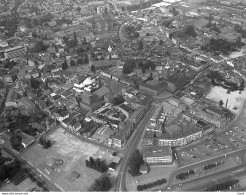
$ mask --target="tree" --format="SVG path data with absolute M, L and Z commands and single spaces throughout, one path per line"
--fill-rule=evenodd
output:
M 18 135 L 14 134 L 16 135 L 13 135 L 10 139 L 10 141 L 12 148 L 16 150 L 17 151 L 19 151 L 23 148 L 22 143 L 22 138 Z
M 110 179 L 106 176 L 105 176 L 100 179 L 95 180 L 94 187 L 93 186 L 93 191 L 97 191 L 101 192 L 99 191 L 103 192 L 102 191 L 104 192 L 109 191 L 112 185 L 111 184 Z
M 96 69 L 94 65 L 91 66 L 91 71 L 95 74 L 96 73 Z
M 83 65 L 81 64 L 83 64 L 83 60 L 80 58 L 77 59 L 77 64 Z
M 62 70 L 66 70 L 68 67 L 67 61 L 65 60 L 62 64 Z
M 78 42 L 76 33 L 74 31 L 74 38 L 75 44 L 77 47 Z
M 30 79 L 31 88 L 36 90 L 40 88 L 40 84 L 42 83 L 38 80 L 32 77 Z
M 68 41 L 69 41 L 68 37 L 64 36 L 63 35 L 63 39 L 66 45 L 68 45 Z
M 36 18 L 34 18 L 33 21 L 32 21 L 34 26 L 38 26 L 39 24 L 39 20 Z
M 78 46 L 77 45 L 77 41 L 74 39 L 70 40 L 69 40 L 67 44 L 68 47 L 71 48 Z
M 81 12 L 81 7 L 77 7 L 76 11 L 79 12 Z
M 132 176 L 136 176 L 141 174 L 140 173 L 139 170 L 141 165 L 144 163 L 142 155 L 141 155 L 139 150 L 137 148 L 132 155 L 129 161 L 129 168 L 130 168 L 129 172 Z
M 242 79 L 240 83 L 240 87 L 239 85 L 240 91 L 243 91 L 245 86 L 244 81 L 244 79 Z
M 87 44 L 86 37 L 84 37 L 83 40 L 83 44 Z
M 143 41 L 141 39 L 139 42 L 139 50 L 142 50 L 143 48 Z
M 122 70 L 123 74 L 130 74 L 132 71 L 133 73 L 134 67 L 129 64 L 125 63 Z
M 76 65 L 74 60 L 71 60 L 70 63 L 71 66 L 75 66 Z
M 219 100 L 219 105 L 222 106 L 223 106 L 224 103 L 223 100 Z
M 48 46 L 45 46 L 43 43 L 43 41 L 38 41 L 35 45 L 33 49 L 34 54 L 35 53 L 44 52 L 47 50 Z
M 197 35 L 194 29 L 193 25 L 188 25 L 184 30 L 185 35 L 189 36 L 196 37 Z

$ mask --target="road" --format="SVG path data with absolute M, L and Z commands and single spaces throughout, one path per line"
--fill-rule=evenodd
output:
M 38 180 L 43 181 L 44 181 L 47 187 L 50 191 L 57 192 L 62 190 L 59 189 L 55 186 L 46 178 L 41 175 L 40 174 L 37 169 L 30 164 L 22 157 L 21 156 L 21 155 L 14 152 L 8 148 L 3 146 L 4 150 L 6 151 L 17 159 L 21 162 L 25 164 L 27 168 L 30 168 L 31 169 L 34 174 L 35 172 L 36 178 L 41 178 Z
M 149 121 L 149 119 L 155 108 L 155 106 L 152 106 L 149 110 L 148 112 L 142 120 L 141 122 L 135 130 L 133 135 L 131 136 L 125 149 L 125 155 L 120 168 L 118 178 L 116 182 L 115 189 L 117 191 L 127 191 L 125 183 L 126 178 L 126 174 L 128 170 L 128 162 L 130 157 L 137 147 L 141 139 L 140 139 L 145 131 L 145 128 L 147 124 Z
M 246 160 L 244 155 L 246 154 L 246 148 L 244 148 L 239 150 L 230 152 L 229 154 L 225 154 L 218 156 L 205 160 L 202 162 L 197 162 L 193 164 L 182 167 L 176 171 L 171 173 L 167 186 L 166 186 L 160 190 L 165 191 L 167 191 L 169 188 L 174 189 L 181 191 L 191 191 L 198 190 L 201 188 L 211 184 L 211 178 L 216 179 L 222 178 L 224 176 L 230 174 L 235 171 L 244 168 Z M 211 162 L 209 161 L 219 161 L 231 156 L 234 156 L 237 155 L 241 157 L 242 161 L 242 165 L 223 171 L 217 173 L 211 174 L 207 176 L 199 178 L 189 181 L 183 183 L 182 186 L 177 188 L 178 184 L 171 185 L 174 183 L 175 178 L 177 174 L 178 173 L 183 172 L 180 170 L 187 171 L 196 167 L 202 166 Z

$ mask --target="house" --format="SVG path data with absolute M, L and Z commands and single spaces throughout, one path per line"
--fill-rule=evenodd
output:
M 10 106 L 17 107 L 18 94 L 17 94 L 15 89 L 13 88 L 9 90 L 7 97 L 5 101 L 5 105 L 6 107 Z
M 18 108 L 24 113 L 29 115 L 29 114 L 33 113 L 36 107 L 36 106 L 32 100 L 31 100 L 27 97 L 22 97 L 19 101 L 17 105 Z
M 146 174 L 147 174 L 149 170 L 149 168 L 147 164 L 145 163 L 141 165 L 139 171 L 141 172 L 139 173 Z
M 23 132 L 21 132 L 20 135 L 22 139 L 22 144 L 24 148 L 26 148 L 30 145 L 35 141 L 35 138 L 34 137 L 27 134 Z
M 109 165 L 108 167 L 110 171 L 115 171 L 115 170 L 121 162 L 122 160 L 123 159 L 119 156 L 115 156 L 113 160 Z

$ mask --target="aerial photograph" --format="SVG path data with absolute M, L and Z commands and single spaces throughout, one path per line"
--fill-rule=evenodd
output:
M 245 85 L 246 73 L 246 0 L 0 0 L 0 193 L 63 192 L 204 192 L 234 192 L 243 194 L 246 189 L 246 89 Z

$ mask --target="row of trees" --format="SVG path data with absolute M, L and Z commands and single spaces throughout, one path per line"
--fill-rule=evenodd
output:
M 220 73 L 221 72 L 215 71 L 210 71 L 207 75 L 207 77 L 211 79 L 211 84 L 215 86 L 222 86 L 224 88 L 228 89 L 232 91 L 234 91 L 238 90 L 243 91 L 245 86 L 244 80 L 243 78 L 239 84 L 237 83 L 232 82 L 228 81 L 225 79 L 224 78 Z
M 161 179 L 151 183 L 140 185 L 137 186 L 137 190 L 140 191 L 142 191 L 156 186 L 161 185 L 166 183 L 168 181 L 164 178 L 162 179 Z
M 223 191 L 227 190 L 231 187 L 239 182 L 239 180 L 237 179 L 233 180 L 231 180 L 217 184 L 213 186 L 206 189 L 205 191 Z
M 136 149 L 133 153 L 129 161 L 129 168 L 128 172 L 133 176 L 137 176 L 141 175 L 140 171 L 139 171 L 142 164 L 144 164 L 144 162 L 143 157 L 138 149 Z
M 44 192 L 45 191 L 49 191 L 43 184 L 43 182 L 37 180 L 35 176 L 31 171 L 31 170 L 27 168 L 23 168 L 23 166 L 20 161 L 16 160 L 16 159 L 12 161 L 12 159 L 8 158 L 2 156 L 1 149 L 0 151 L 0 183 L 4 181 L 4 180 L 8 178 L 9 179 L 16 185 L 22 181 L 27 177 L 28 177 L 34 182 L 36 182 L 39 187 L 43 187 Z
M 188 176 L 190 175 L 194 175 L 195 173 L 195 171 L 193 170 L 189 170 L 189 171 L 182 173 L 181 173 L 177 175 L 176 174 L 176 179 L 184 180 L 187 179 Z
M 44 149 L 47 149 L 52 146 L 52 144 L 51 140 L 45 139 L 42 137 L 39 139 L 39 144 L 43 146 Z
M 23 170 L 20 162 L 21 161 L 15 160 L 14 161 L 10 163 L 6 163 L 6 162 L 10 162 L 11 160 L 12 159 L 2 157 L 1 155 L 0 157 L 0 182 L 2 182 L 6 179 L 8 178 L 8 179 L 12 180 L 12 179 L 17 173 L 19 174 L 24 171 Z
M 216 167 L 220 165 L 223 165 L 221 164 L 225 162 L 221 161 L 219 162 L 210 164 L 203 166 L 203 170 L 208 170 Z
M 95 161 L 92 156 L 91 158 L 90 156 L 89 160 L 86 160 L 85 162 L 87 167 L 91 168 L 98 171 L 102 173 L 105 172 L 107 172 L 108 168 L 108 167 L 105 162 L 106 161 L 100 160 L 98 157 Z
M 43 16 L 38 19 L 39 18 L 34 18 L 32 22 L 34 26 L 43 25 L 45 23 L 50 22 L 53 18 L 54 20 L 54 16 L 51 14 L 49 13 Z
M 135 67 L 137 67 L 137 65 L 140 69 L 141 68 L 143 74 L 145 74 L 147 70 L 152 69 L 150 70 L 155 70 L 156 64 L 150 60 L 134 61 L 136 60 L 130 60 L 126 62 L 125 63 L 123 67 L 123 71 L 122 69 L 123 74 L 129 74 L 133 72 Z
M 30 51 L 32 53 L 46 52 L 46 50 L 47 50 L 49 46 L 44 45 L 43 41 L 38 41 L 35 45 Z
M 197 35 L 194 29 L 194 26 L 193 25 L 189 25 L 187 26 L 182 30 L 184 31 L 179 31 L 170 33 L 169 38 L 172 39 L 174 37 L 182 38 L 187 37 L 196 37 Z
M 104 192 L 109 191 L 112 185 L 109 178 L 106 176 L 103 177 L 99 179 L 96 179 L 92 189 L 93 191 Z
M 243 44 L 241 41 L 241 37 L 239 35 L 236 40 L 234 42 L 230 42 L 224 39 L 218 38 L 220 39 L 217 39 L 211 38 L 210 41 L 208 41 L 206 45 L 201 46 L 201 50 L 204 50 L 208 52 L 212 52 L 216 54 L 217 53 L 223 53 L 225 55 L 229 55 L 229 53 L 233 51 L 237 51 L 237 48 L 241 48 Z

